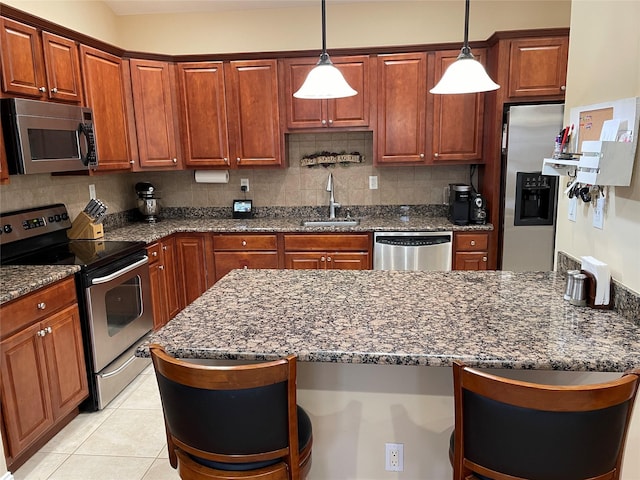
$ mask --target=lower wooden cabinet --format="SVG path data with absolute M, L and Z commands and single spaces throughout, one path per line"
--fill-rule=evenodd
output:
M 371 269 L 371 238 L 369 234 L 285 234 L 284 238 L 284 261 L 286 269 L 328 269 L 361 270 Z
M 153 307 L 154 327 L 156 330 L 164 325 L 178 313 L 181 309 L 176 268 L 176 247 L 175 238 L 170 237 L 147 246 L 147 251 L 150 261 L 149 265 Z
M 18 466 L 25 461 L 30 447 L 53 436 L 88 395 L 87 378 L 78 307 L 76 302 L 74 279 L 69 278 L 3 305 L 0 311 L 3 321 L 11 319 L 3 330 L 0 345 L 1 398 L 4 439 L 8 467 Z
M 180 301 L 183 308 L 191 303 L 206 291 L 209 285 L 208 278 L 208 261 L 207 254 L 210 249 L 208 245 L 211 241 L 211 235 L 202 233 L 190 233 L 188 234 L 178 234 L 175 239 L 176 255 L 176 262 L 178 273 L 178 283 L 180 290 Z
M 215 282 L 234 269 L 275 269 L 280 267 L 279 262 L 277 234 L 218 234 L 213 236 L 213 245 L 215 269 Z
M 454 233 L 454 243 L 453 266 L 453 270 L 487 270 L 488 266 L 488 233 L 478 232 L 459 232 Z

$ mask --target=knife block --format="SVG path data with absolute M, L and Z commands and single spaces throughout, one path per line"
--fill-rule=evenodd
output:
M 80 212 L 79 214 L 72 223 L 72 227 L 66 232 L 69 239 L 86 239 L 93 240 L 101 238 L 104 236 L 103 225 L 94 223 L 91 217 L 84 212 Z

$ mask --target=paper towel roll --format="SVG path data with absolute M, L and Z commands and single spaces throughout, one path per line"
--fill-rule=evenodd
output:
M 222 170 L 195 170 L 195 179 L 196 183 L 229 183 L 229 170 L 220 171 Z

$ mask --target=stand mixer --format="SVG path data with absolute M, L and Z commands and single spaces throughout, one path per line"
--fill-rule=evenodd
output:
M 150 223 L 155 223 L 159 221 L 158 215 L 160 211 L 160 208 L 157 197 L 155 197 L 155 188 L 151 183 L 143 182 L 139 182 L 134 186 L 138 196 L 138 210 L 143 216 L 143 221 Z

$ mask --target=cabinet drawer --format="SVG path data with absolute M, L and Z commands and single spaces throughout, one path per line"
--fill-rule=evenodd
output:
M 242 234 L 238 235 L 214 235 L 214 251 L 227 250 L 239 251 L 260 250 L 277 250 L 277 242 L 276 235 L 247 235 Z
M 37 321 L 68 305 L 76 303 L 76 295 L 75 282 L 73 277 L 68 278 L 50 286 L 44 287 L 36 291 L 3 305 L 0 310 L 2 319 L 2 333 L 1 337 L 4 338 L 36 321 Z
M 149 256 L 149 263 L 150 265 L 160 260 L 161 250 L 161 244 L 159 243 L 155 243 L 151 245 L 149 245 L 146 247 L 148 258 Z
M 324 235 L 310 234 L 292 235 L 284 235 L 284 245 L 285 251 L 368 251 L 370 247 L 370 239 L 368 234 L 328 234 Z
M 488 249 L 488 234 L 484 233 L 456 233 L 454 237 L 454 245 L 455 251 L 483 251 Z
M 215 259 L 216 273 L 216 282 L 230 271 L 234 269 L 278 269 L 278 254 L 274 252 L 216 252 L 214 255 Z

